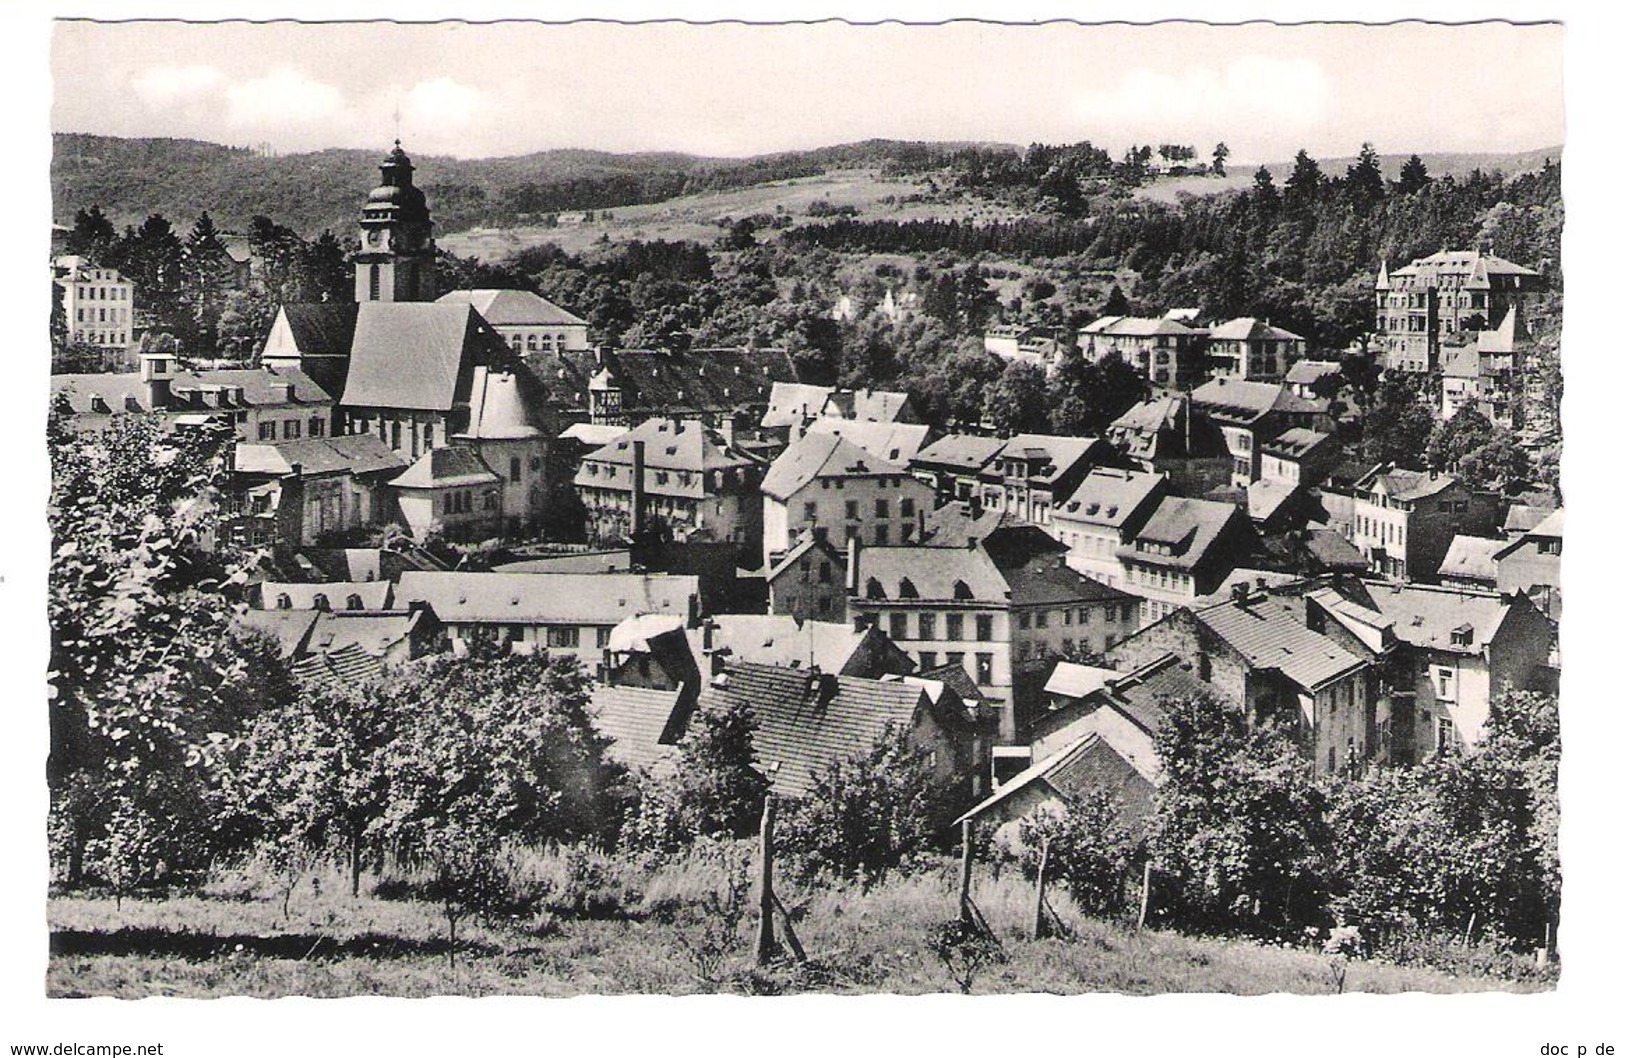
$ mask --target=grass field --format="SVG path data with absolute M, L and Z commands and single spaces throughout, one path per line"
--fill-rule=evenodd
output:
M 607 234 L 611 242 L 693 240 L 708 244 L 723 234 L 718 221 L 781 212 L 799 224 L 823 219 L 807 212 L 815 201 L 855 208 L 864 219 L 952 219 L 989 221 L 1016 215 L 984 202 L 901 202 L 903 198 L 928 190 L 918 179 L 883 177 L 878 171 L 856 169 L 675 198 L 663 202 L 612 208 L 612 219 L 583 223 L 579 212 L 561 214 L 559 226 L 469 230 L 439 236 L 438 245 L 455 254 L 495 262 L 531 246 L 552 243 L 571 253 L 582 253 Z M 758 232 L 758 238 L 773 238 L 774 228 Z
M 280 896 L 228 881 L 199 895 L 124 900 L 78 895 L 54 896 L 47 909 L 53 943 L 45 984 L 50 996 L 316 996 L 545 995 L 725 992 L 768 994 L 816 991 L 920 994 L 958 989 L 927 941 L 932 926 L 954 914 L 952 867 L 886 883 L 865 893 L 850 886 L 802 893 L 780 885 L 810 961 L 755 968 L 751 957 L 754 920 L 748 910 L 728 925 L 708 897 L 722 873 L 680 865 L 642 874 L 600 879 L 592 900 L 560 894 L 540 908 L 496 921 L 461 924 L 453 966 L 444 919 L 435 904 L 368 893 L 352 899 L 336 871 L 301 883 L 283 920 Z M 1032 888 L 1017 876 L 979 877 L 974 897 L 1002 944 L 1007 961 L 987 966 L 972 982 L 972 993 L 1188 992 L 1321 994 L 1337 991 L 1334 965 L 1318 953 L 1232 940 L 1195 939 L 1157 930 L 1139 931 L 1080 915 L 1061 892 L 1052 891 L 1052 904 L 1071 936 L 1034 940 L 1027 936 Z M 1391 992 L 1536 991 L 1551 987 L 1551 980 L 1517 982 L 1356 960 L 1348 964 L 1345 991 Z

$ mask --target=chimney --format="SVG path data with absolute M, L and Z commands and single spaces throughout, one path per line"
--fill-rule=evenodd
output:
M 643 527 L 645 440 L 637 439 L 632 442 L 632 487 L 629 535 L 635 540 L 641 537 Z
M 971 535 L 967 535 L 966 540 L 966 545 L 967 549 L 974 550 L 980 542 L 978 537 Z
M 1243 581 L 1232 585 L 1231 590 L 1231 596 L 1233 601 L 1239 603 L 1245 603 L 1249 597 L 1249 586 L 1247 582 Z
M 719 423 L 719 433 L 726 445 L 731 448 L 734 444 L 736 426 L 733 414 L 724 414 Z
M 858 538 L 854 536 L 848 539 L 847 546 L 847 593 L 856 595 L 858 588 L 858 576 L 860 545 Z
M 173 354 L 162 352 L 151 352 L 140 354 L 140 377 L 146 386 L 149 410 L 160 410 L 170 406 L 172 393 L 171 389 L 175 366 L 175 358 Z

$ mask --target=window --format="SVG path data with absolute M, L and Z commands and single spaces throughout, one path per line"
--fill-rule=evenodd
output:
M 360 593 L 352 593 L 347 596 L 346 605 L 346 610 L 360 610 L 364 609 L 364 603 Z
M 875 517 L 879 519 L 889 518 L 889 501 L 883 498 L 875 498 L 874 505 Z
M 993 619 L 991 615 L 985 614 L 979 614 L 975 616 L 976 640 L 985 642 L 993 639 Z
M 900 612 L 894 612 L 889 615 L 889 635 L 894 640 L 902 640 L 908 638 L 906 613 Z
M 950 613 L 945 616 L 946 628 L 946 638 L 950 640 L 960 640 L 964 638 L 964 618 L 962 614 L 956 613 Z
M 1079 625 L 1087 625 L 1090 621 L 1090 610 L 1086 608 L 1080 608 L 1077 612 L 1077 620 Z
M 889 543 L 889 525 L 885 524 L 878 524 L 874 530 L 874 544 L 878 546 L 887 546 Z
M 276 608 L 284 610 L 292 608 L 292 602 L 290 596 L 286 593 L 279 593 L 276 599 Z
M 993 655 L 989 653 L 976 653 L 976 682 L 980 685 L 990 685 L 993 681 Z
M 313 597 L 313 608 L 320 611 L 329 611 L 330 605 L 327 596 L 323 593 L 316 593 Z
M 954 666 L 963 666 L 964 656 L 964 652 L 947 652 L 946 659 L 947 664 Z
M 258 439 L 261 441 L 276 441 L 276 424 L 273 422 L 260 422 L 258 425 Z
M 283 425 L 283 433 L 284 439 L 296 439 L 300 437 L 301 433 L 301 424 L 299 420 L 286 420 Z
M 961 580 L 956 580 L 953 589 L 953 598 L 957 601 L 972 601 L 975 597 L 967 584 Z
M 922 671 L 933 669 L 937 667 L 937 656 L 936 652 L 924 651 L 919 654 L 920 659 L 919 666 Z
M 809 502 L 804 504 L 804 520 L 811 522 L 816 522 L 817 518 L 817 506 L 815 502 Z
M 860 517 L 859 510 L 859 503 L 855 500 L 848 500 L 845 504 L 846 519 L 849 521 L 856 521 Z
M 368 280 L 369 300 L 376 301 L 380 299 L 381 288 L 380 270 L 378 264 L 370 264 L 368 268 L 369 276 Z
M 1063 638 L 1061 646 L 1063 654 L 1070 655 L 1074 653 L 1075 647 L 1075 641 L 1071 638 Z
M 901 517 L 908 518 L 912 518 L 915 513 L 915 501 L 911 498 L 901 498 L 899 504 L 899 512 Z
M 1035 616 L 1035 623 L 1037 628 L 1042 629 L 1047 628 L 1048 624 L 1048 616 L 1047 612 L 1038 612 Z
M 322 437 L 325 432 L 325 425 L 323 420 L 319 417 L 313 417 L 309 422 L 309 436 L 316 438 Z
M 517 483 L 521 481 L 521 476 L 522 466 L 521 459 L 517 456 L 510 457 L 509 472 L 509 478 L 510 482 Z
M 579 648 L 579 628 L 575 626 L 548 626 L 547 631 L 547 647 L 552 648 Z
M 401 428 L 401 424 L 398 420 L 390 423 L 390 427 L 391 447 L 398 450 L 401 446 L 402 433 Z
M 1109 650 L 1117 644 L 1119 637 L 1115 634 L 1108 633 L 1105 638 L 1105 647 Z
M 919 598 L 918 591 L 910 578 L 904 577 L 899 583 L 899 598 L 906 599 L 915 599 Z
M 878 579 L 871 577 L 866 581 L 865 588 L 865 597 L 872 600 L 878 600 L 885 599 L 886 595 L 883 587 Z
M 597 648 L 604 649 L 608 647 L 610 642 L 610 636 L 612 629 L 606 626 L 600 626 L 595 629 L 595 644 Z
M 1441 701 L 1455 701 L 1455 672 L 1453 668 L 1435 667 L 1437 698 Z
M 922 640 L 932 640 L 936 638 L 935 615 L 931 613 L 920 613 L 918 616 L 919 634 L 918 638 Z
M 1024 612 L 1019 615 L 1018 622 L 1020 629 L 1026 630 L 1031 628 L 1031 614 Z

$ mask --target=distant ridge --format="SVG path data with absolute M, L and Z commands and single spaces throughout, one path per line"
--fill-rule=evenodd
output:
M 278 155 L 191 139 L 114 137 L 75 133 L 54 134 L 51 170 L 54 220 L 70 224 L 76 210 L 97 205 L 120 227 L 160 212 L 183 232 L 206 209 L 222 229 L 243 231 L 252 215 L 263 214 L 310 237 L 325 229 L 344 232 L 352 223 L 365 189 L 373 186 L 384 150 L 334 149 Z M 413 153 L 420 181 L 429 192 L 439 231 L 446 234 L 481 227 L 530 224 L 548 213 L 609 208 L 664 201 L 684 195 L 817 175 L 835 169 L 876 168 L 904 174 L 940 169 L 954 152 L 973 147 L 993 151 L 1019 151 L 1014 144 L 873 140 L 742 158 L 716 158 L 676 152 L 616 153 L 585 149 L 557 149 L 504 158 L 463 159 Z M 1561 148 L 1508 154 L 1422 153 L 1432 175 L 1498 169 L 1510 176 L 1538 169 L 1546 158 L 1559 159 Z M 1394 178 L 1409 152 L 1383 154 L 1384 173 Z M 1353 158 L 1317 159 L 1327 175 L 1340 175 Z M 1237 184 L 1242 167 L 1232 167 L 1231 178 L 1197 189 L 1218 191 Z M 1291 161 L 1268 164 L 1279 183 L 1291 169 Z

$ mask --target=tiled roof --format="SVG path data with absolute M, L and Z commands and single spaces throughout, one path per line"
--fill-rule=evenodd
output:
M 1156 495 L 1166 481 L 1166 474 L 1108 468 L 1094 468 L 1069 498 L 1055 508 L 1053 517 L 1095 525 L 1120 527 Z
M 1325 377 L 1341 373 L 1342 367 L 1341 362 L 1304 359 L 1292 364 L 1284 378 L 1286 383 L 1296 385 L 1311 385 Z
M 1295 427 L 1284 432 L 1277 437 L 1262 444 L 1261 449 L 1264 453 L 1291 458 L 1301 458 L 1332 439 L 1331 435 L 1300 427 Z
M 1473 251 L 1460 251 L 1442 250 L 1437 253 L 1413 260 L 1410 264 L 1390 272 L 1391 277 L 1415 275 L 1427 279 L 1433 279 L 1441 275 L 1472 275 L 1475 271 L 1487 274 L 1498 274 L 1536 276 L 1537 272 L 1495 255 Z
M 357 644 L 351 644 L 339 650 L 313 654 L 295 663 L 290 669 L 294 677 L 302 683 L 333 689 L 353 689 L 377 682 L 385 675 L 385 664 L 382 658 L 368 653 Z
M 1011 600 L 1011 587 L 983 547 L 938 547 L 918 545 L 864 547 L 859 550 L 855 602 L 868 600 L 868 582 L 872 579 L 878 582 L 887 601 L 906 598 L 901 582 L 907 580 L 919 600 L 950 601 L 956 599 L 956 585 L 963 583 L 973 601 L 983 604 L 1003 605 Z
M 853 443 L 876 459 L 901 467 L 913 460 L 927 440 L 929 428 L 923 425 L 889 422 L 876 422 L 825 417 L 816 419 L 808 425 L 808 435 L 834 435 Z
M 1496 592 L 1475 589 L 1393 584 L 1370 584 L 1369 589 L 1370 600 L 1384 615 L 1392 619 L 1396 637 L 1412 646 L 1463 654 L 1478 654 L 1496 635 L 1509 609 Z M 1461 630 L 1471 630 L 1470 642 L 1455 643 L 1453 634 Z
M 1442 578 L 1452 578 L 1476 580 L 1494 584 L 1497 576 L 1495 557 L 1497 552 L 1505 546 L 1505 542 L 1497 539 L 1456 534 L 1438 569 L 1438 575 Z
M 909 399 L 908 393 L 865 389 L 849 390 L 836 389 L 827 398 L 823 409 L 826 416 L 838 416 L 849 419 L 881 423 L 894 423 L 908 407 Z
M 675 744 L 661 742 L 667 734 L 681 697 L 681 691 L 602 685 L 593 686 L 590 705 L 593 725 L 600 734 L 611 740 L 607 755 L 631 769 L 654 773 L 670 767 L 674 762 L 677 752 Z
M 647 470 L 687 471 L 694 474 L 756 465 L 754 461 L 731 449 L 721 435 L 707 427 L 699 420 L 652 418 L 627 431 L 583 457 L 583 461 L 630 467 L 633 461 L 635 441 L 644 441 L 644 465 Z M 578 473 L 577 484 L 604 485 L 600 478 L 585 479 Z M 703 482 L 695 480 L 696 494 L 703 491 Z
M 1132 819 L 1139 819 L 1143 814 L 1154 784 L 1117 751 L 1099 732 L 1091 731 L 1006 781 L 990 796 L 965 813 L 955 824 L 982 817 L 1019 793 L 1039 783 L 1069 803 L 1095 790 L 1118 797 Z
M 358 305 L 352 301 L 336 302 L 283 304 L 280 310 L 288 324 L 289 331 L 298 350 L 304 354 L 348 355 L 352 346 L 356 323 Z
M 788 381 L 773 381 L 769 397 L 768 406 L 759 425 L 765 428 L 790 426 L 799 427 L 807 420 L 818 416 L 834 391 L 834 387 L 813 385 Z
M 1104 316 L 1081 328 L 1080 333 L 1120 336 L 1199 335 L 1204 332 L 1168 318 L 1150 318 L 1119 316 Z
M 365 474 L 386 471 L 397 471 L 406 467 L 407 461 L 375 435 L 368 433 L 272 443 L 237 443 L 234 466 L 238 471 L 282 475 L 291 473 L 294 465 L 298 465 L 305 476 L 333 473 Z
M 906 473 L 901 465 L 878 458 L 844 437 L 830 433 L 810 432 L 792 444 L 773 462 L 762 483 L 762 493 L 781 501 L 786 501 L 809 483 L 822 476 L 849 477 L 859 474 L 872 475 L 901 475 Z
M 265 633 L 276 639 L 281 657 L 285 659 L 292 658 L 302 651 L 318 616 L 315 611 L 308 609 L 282 611 L 274 610 L 249 610 L 238 615 L 235 619 L 238 625 Z
M 1307 550 L 1325 569 L 1337 571 L 1357 571 L 1369 568 L 1365 558 L 1356 546 L 1336 531 L 1329 529 L 1309 529 L 1304 542 Z
M 1407 502 L 1432 496 L 1454 485 L 1457 479 L 1452 475 L 1426 471 L 1416 471 L 1387 465 L 1376 467 L 1358 483 L 1358 488 L 1373 489 L 1379 481 L 1383 482 L 1388 495 L 1393 499 Z
M 1271 325 L 1254 317 L 1240 317 L 1212 327 L 1209 331 L 1209 338 L 1213 340 L 1244 340 L 1304 341 L 1303 337 L 1294 333 Z
M 1103 443 L 1097 438 L 1036 434 L 1018 434 L 1008 440 L 998 454 L 997 459 L 1042 459 L 1042 466 L 1028 479 L 1035 485 L 1049 484 L 1070 471 L 1080 462 L 1093 459 Z M 997 472 L 990 468 L 983 471 L 984 477 Z
M 1036 526 L 1018 525 L 999 529 L 981 544 L 1008 585 L 1010 603 L 1015 606 L 1064 604 L 1082 602 L 1112 601 L 1133 598 L 1128 593 L 1081 574 L 1066 563 L 1067 548 Z
M 795 369 L 786 349 L 706 348 L 675 352 L 660 350 L 620 350 L 603 353 L 603 362 L 609 367 L 614 385 L 622 391 L 621 406 L 627 413 L 656 410 L 666 415 L 757 407 L 767 402 L 772 383 L 795 379 Z M 588 380 L 600 370 L 595 353 L 569 352 L 562 354 L 527 354 L 525 359 L 555 391 L 554 398 L 564 401 L 566 391 L 585 392 Z M 565 376 L 555 388 L 553 381 L 560 370 Z
M 474 449 L 459 445 L 432 448 L 426 452 L 404 472 L 389 483 L 396 488 L 417 488 L 428 489 L 470 486 L 501 482 L 501 478 L 486 465 Z
M 196 372 L 176 371 L 171 377 L 171 400 L 164 410 L 179 412 L 245 409 L 260 407 L 283 407 L 290 404 L 318 407 L 332 404 L 332 397 L 300 368 L 278 364 L 254 369 L 221 369 Z M 75 414 L 101 414 L 151 411 L 148 386 L 136 372 L 63 374 L 50 376 L 52 399 L 64 402 Z M 231 398 L 227 390 L 240 387 L 243 391 L 241 401 Z M 279 387 L 288 386 L 288 399 L 284 399 Z
M 460 400 L 466 400 L 474 366 L 500 362 L 509 355 L 501 338 L 469 305 L 401 302 L 368 302 L 360 304 L 342 404 L 350 407 L 448 411 Z
M 1523 504 L 1512 504 L 1509 508 L 1502 527 L 1503 531 L 1511 537 L 1530 531 L 1551 515 L 1553 509 Z
M 951 434 L 943 437 L 920 449 L 910 465 L 921 467 L 940 467 L 974 473 L 980 470 L 990 462 L 1004 445 L 1003 439 L 959 434 Z
M 339 611 L 319 612 L 307 646 L 311 652 L 334 652 L 354 646 L 372 655 L 380 656 L 409 636 L 423 619 L 422 610 L 368 613 Z
M 1077 663 L 1058 661 L 1043 688 L 1044 693 L 1076 698 L 1081 698 L 1103 688 L 1111 678 L 1119 675 L 1115 670 Z
M 349 596 L 358 596 L 363 610 L 381 610 L 389 607 L 392 585 L 388 580 L 318 583 L 264 582 L 260 585 L 261 597 L 261 609 L 271 611 L 279 609 L 277 602 L 279 595 L 287 595 L 293 610 L 316 610 L 316 595 L 324 596 L 330 609 L 338 610 L 347 609 Z
M 931 545 L 939 547 L 965 547 L 972 541 L 984 540 L 1001 527 L 1018 524 L 1016 517 L 1007 511 L 991 509 L 977 510 L 969 501 L 951 501 L 926 513 L 923 536 Z
M 542 297 L 529 291 L 517 290 L 474 289 L 449 291 L 438 298 L 439 303 L 471 305 L 487 321 L 494 326 L 552 325 L 557 326 L 586 326 L 586 321 Z
M 1445 357 L 1441 369 L 1444 376 L 1452 378 L 1478 378 L 1480 374 L 1480 353 L 1477 347 L 1470 345 L 1465 345 L 1458 348 Z
M 1119 556 L 1142 562 L 1186 570 L 1199 566 L 1208 556 L 1209 550 L 1232 520 L 1242 517 L 1240 510 L 1232 504 L 1169 495 L 1161 498 L 1155 511 L 1136 535 L 1134 541 L 1118 550 Z M 1133 542 L 1144 541 L 1166 546 L 1173 553 L 1161 554 L 1136 548 Z
M 756 767 L 768 777 L 774 792 L 795 798 L 812 792 L 815 775 L 838 761 L 865 754 L 880 741 L 888 725 L 907 730 L 927 698 L 924 689 L 899 681 L 865 679 L 746 663 L 733 665 L 701 693 L 699 707 L 723 707 L 738 700 L 750 704 L 758 725 L 754 738 Z
M 915 674 L 919 679 L 937 681 L 956 693 L 965 704 L 974 705 L 987 700 L 987 695 L 973 680 L 962 663 L 945 663 L 933 669 L 921 671 Z
M 714 626 L 713 639 L 714 649 L 727 652 L 729 667 L 741 662 L 806 669 L 816 666 L 824 672 L 839 673 L 843 671 L 860 645 L 872 634 L 880 634 L 872 630 L 856 630 L 850 624 L 812 621 L 800 622 L 788 615 L 719 614 L 708 619 Z M 696 629 L 690 639 L 698 638 L 700 634 Z
M 608 424 L 576 423 L 563 430 L 559 437 L 576 441 L 591 448 L 599 448 L 625 433 L 625 427 Z
M 1241 655 L 1252 668 L 1277 670 L 1304 689 L 1311 691 L 1361 666 L 1363 662 L 1328 638 L 1309 629 L 1297 607 L 1282 598 L 1264 595 L 1251 597 L 1247 602 L 1227 602 L 1201 610 L 1195 615 L 1202 624 Z
M 1108 698 L 1148 735 L 1155 736 L 1165 717 L 1164 701 L 1187 699 L 1196 694 L 1211 693 L 1211 687 L 1199 679 L 1191 670 L 1189 662 L 1170 653 L 1112 681 L 1107 690 Z
M 1238 379 L 1218 378 L 1203 384 L 1192 393 L 1192 401 L 1219 416 L 1251 422 L 1273 411 L 1295 414 L 1324 414 L 1328 408 L 1326 401 L 1301 398 L 1283 383 L 1270 383 Z
M 452 623 L 615 625 L 629 616 L 645 613 L 665 613 L 688 616 L 699 590 L 697 576 L 628 573 L 489 573 L 457 572 L 403 572 L 394 596 L 397 607 L 419 601 L 428 602 L 441 622 Z
M 606 549 L 543 556 L 498 564 L 492 567 L 495 572 L 518 573 L 542 573 L 546 572 L 577 573 L 629 572 L 633 567 L 630 549 Z
M 785 572 L 793 567 L 807 552 L 816 548 L 822 551 L 835 562 L 844 562 L 844 553 L 829 542 L 827 536 L 821 538 L 811 533 L 804 532 L 790 550 L 786 552 L 776 565 L 770 568 L 765 575 L 765 580 L 770 584 Z
M 1246 489 L 1246 499 L 1249 517 L 1256 522 L 1266 522 L 1274 517 L 1296 496 L 1300 495 L 1298 487 L 1290 483 L 1266 479 L 1250 482 Z

